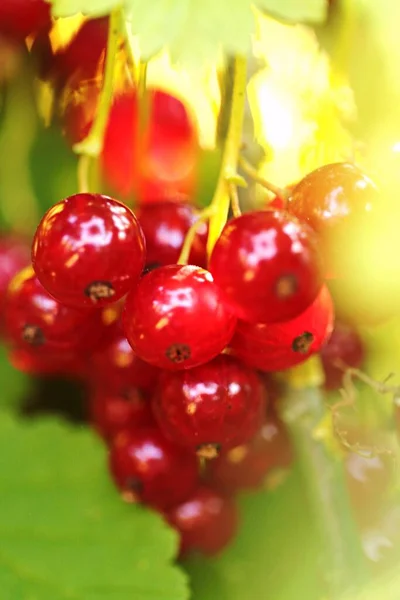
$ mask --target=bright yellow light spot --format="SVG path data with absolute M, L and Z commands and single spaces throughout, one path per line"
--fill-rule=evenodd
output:
M 267 142 L 277 150 L 283 149 L 290 144 L 294 134 L 294 130 L 295 108 L 290 98 L 281 90 L 273 85 L 269 85 L 265 81 L 260 87 L 258 91 L 258 98 L 261 110 L 262 130 L 263 135 Z
M 79 29 L 85 20 L 85 17 L 80 13 L 70 17 L 62 18 L 55 20 L 54 25 L 50 33 L 50 40 L 53 52 L 55 52 L 68 45 Z

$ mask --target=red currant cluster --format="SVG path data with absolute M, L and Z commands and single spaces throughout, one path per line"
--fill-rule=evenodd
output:
M 37 228 L 32 247 L 32 266 L 28 266 L 25 242 L 4 238 L 2 245 L 1 301 L 3 305 L 3 327 L 13 365 L 25 371 L 43 374 L 66 374 L 84 379 L 88 385 L 91 423 L 109 446 L 109 465 L 112 476 L 126 501 L 142 501 L 161 511 L 181 534 L 182 552 L 195 548 L 211 555 L 227 543 L 236 527 L 236 512 L 231 495 L 239 490 L 257 488 L 274 467 L 287 467 L 291 459 L 290 444 L 275 411 L 277 384 L 270 373 L 295 366 L 321 350 L 329 388 L 338 386 L 342 372 L 336 363 L 338 358 L 356 367 L 362 359 L 362 346 L 352 327 L 338 324 L 329 344 L 325 345 L 333 331 L 333 302 L 324 279 L 324 261 L 329 255 L 329 219 L 317 215 L 317 200 L 313 197 L 312 227 L 292 213 L 301 211 L 315 188 L 307 188 L 307 180 L 316 176 L 315 172 L 306 177 L 292 193 L 288 209 L 254 211 L 229 219 L 207 262 L 207 227 L 201 222 L 191 248 L 189 265 L 177 264 L 187 233 L 199 217 L 189 203 L 169 201 L 141 204 L 135 214 L 122 202 L 97 194 L 76 194 L 50 207 Z M 349 174 L 360 181 L 361 173 L 348 165 L 333 165 L 324 168 Z M 330 194 L 324 188 L 318 199 L 326 203 Z M 339 206 L 340 194 L 336 193 L 334 207 Z

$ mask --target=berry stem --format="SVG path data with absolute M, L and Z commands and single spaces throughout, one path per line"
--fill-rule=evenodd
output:
M 242 213 L 241 211 L 238 192 L 236 184 L 230 181 L 229 186 L 229 192 L 231 203 L 231 209 L 234 217 L 240 217 Z
M 191 226 L 186 234 L 184 242 L 177 264 L 187 265 L 192 245 L 200 224 L 208 220 L 214 213 L 214 208 L 210 205 L 209 207 L 200 212 L 197 219 Z
M 321 545 L 325 552 L 325 563 L 326 581 L 332 600 L 337 598 L 350 588 L 364 583 L 367 579 L 367 568 L 355 522 L 352 514 L 341 461 L 328 447 L 327 443 L 316 435 L 316 430 L 327 414 L 324 398 L 320 385 L 323 379 L 321 366 L 318 358 L 313 358 L 301 365 L 290 370 L 286 379 L 287 390 L 279 408 L 283 420 L 286 424 L 294 445 L 315 519 L 319 530 Z
M 227 220 L 230 202 L 229 185 L 229 177 L 236 173 L 238 157 L 241 144 L 242 130 L 245 103 L 247 82 L 246 75 L 247 70 L 246 65 L 246 59 L 241 56 L 237 56 L 234 61 L 233 89 L 231 109 L 227 136 L 223 153 L 222 162 L 216 189 L 211 204 L 215 212 L 211 215 L 207 249 L 210 256 L 215 243 L 219 236 Z
M 89 174 L 91 158 L 89 155 L 82 154 L 79 159 L 77 169 L 78 189 L 79 193 L 89 193 L 90 191 L 89 178 Z
M 84 140 L 73 147 L 74 151 L 78 154 L 85 154 L 92 157 L 97 157 L 100 153 L 102 149 L 104 134 L 113 97 L 113 91 L 114 75 L 121 23 L 121 14 L 119 10 L 111 11 L 106 54 L 105 68 L 103 84 L 99 99 L 96 115 L 90 131 L 88 135 Z
M 239 158 L 239 164 L 244 173 L 246 174 L 257 183 L 272 193 L 281 198 L 286 200 L 289 194 L 286 189 L 278 187 L 264 179 L 252 165 L 241 155 Z

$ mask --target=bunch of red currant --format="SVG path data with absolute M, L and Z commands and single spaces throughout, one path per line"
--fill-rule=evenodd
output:
M 286 468 L 292 460 L 291 446 L 276 409 L 281 391 L 275 373 L 295 367 L 320 352 L 328 390 L 340 387 L 344 365 L 358 367 L 363 359 L 363 346 L 352 323 L 337 323 L 334 331 L 334 303 L 330 290 L 349 275 L 343 267 L 343 246 L 374 218 L 379 199 L 377 188 L 356 166 L 346 163 L 329 164 L 311 173 L 288 191 L 289 199 L 277 198 L 261 209 L 230 217 L 210 253 L 209 228 L 191 201 L 195 188 L 200 144 L 192 116 L 180 100 L 158 89 L 148 92 L 150 112 L 144 133 L 140 124 L 141 104 L 137 90 L 126 82 L 123 92 L 115 97 L 109 113 L 99 162 L 105 181 L 127 204 L 101 194 L 79 193 L 54 204 L 43 217 L 34 236 L 30 261 L 25 240 L 4 236 L 0 240 L 0 283 L 1 329 L 13 366 L 32 374 L 64 374 L 86 382 L 91 423 L 109 447 L 109 470 L 123 498 L 129 502 L 144 502 L 162 513 L 181 535 L 181 554 L 195 549 L 211 555 L 225 547 L 236 529 L 237 517 L 233 496 L 237 491 L 259 487 L 273 468 Z M 97 75 L 102 69 L 107 40 L 108 18 L 86 21 L 68 46 L 53 53 L 49 33 L 51 26 L 47 6 L 39 0 L 31 1 L 32 15 L 18 21 L 9 0 L 0 6 L 0 34 L 22 38 L 35 33 L 31 52 L 37 59 L 39 77 L 52 82 L 63 130 L 72 145 L 88 137 L 98 108 L 100 90 Z M 138 201 L 134 213 L 128 205 L 133 194 Z
M 269 373 L 293 367 L 322 349 L 329 387 L 340 385 L 341 370 L 334 363 L 338 357 L 357 367 L 362 359 L 362 346 L 353 328 L 342 325 L 325 348 L 333 328 L 333 301 L 324 280 L 324 263 L 332 250 L 328 235 L 335 226 L 326 216 L 326 202 L 335 195 L 335 206 L 340 206 L 338 193 L 350 179 L 354 187 L 366 181 L 365 197 L 369 199 L 372 186 L 352 165 L 330 165 L 306 177 L 294 190 L 287 210 L 260 210 L 229 219 L 207 262 L 206 248 L 207 228 L 201 222 L 190 252 L 190 265 L 176 264 L 187 234 L 198 216 L 192 204 L 170 200 L 140 204 L 135 215 L 129 207 L 116 200 L 97 194 L 75 194 L 48 209 L 37 229 L 32 246 L 32 263 L 10 279 L 27 261 L 24 243 L 12 238 L 2 240 L 2 283 L 3 327 L 13 364 L 22 370 L 43 374 L 61 373 L 84 378 L 88 385 L 91 422 L 109 446 L 110 471 L 125 500 L 144 502 L 160 510 L 181 533 L 182 553 L 194 548 L 211 554 L 228 542 L 236 525 L 236 511 L 229 495 L 242 488 L 257 487 L 273 467 L 287 467 L 292 456 L 285 431 L 275 413 L 277 389 Z M 335 174 L 329 189 L 320 186 L 329 172 Z M 345 224 L 349 217 L 336 214 L 331 219 Z M 317 176 L 320 185 L 309 186 L 308 182 Z

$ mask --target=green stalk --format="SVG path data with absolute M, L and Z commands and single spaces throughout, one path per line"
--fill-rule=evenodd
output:
M 87 138 L 74 146 L 74 151 L 78 154 L 83 154 L 93 157 L 97 157 L 100 153 L 102 149 L 104 134 L 113 97 L 113 93 L 114 75 L 121 23 L 121 14 L 120 10 L 114 10 L 111 14 L 109 27 L 104 77 L 102 89 L 100 95 L 95 119 Z
M 329 600 L 335 600 L 351 589 L 359 589 L 368 579 L 368 572 L 361 545 L 360 537 L 353 516 L 346 485 L 342 461 L 339 453 L 335 454 L 329 447 L 325 440 L 316 435 L 317 428 L 328 415 L 320 385 L 321 379 L 319 372 L 320 366 L 315 358 L 308 361 L 290 372 L 287 381 L 288 387 L 280 406 L 280 414 L 287 427 L 292 440 L 304 479 L 304 483 L 319 532 L 321 547 L 323 551 L 324 569 L 329 596 Z
M 223 153 L 221 167 L 216 189 L 211 204 L 213 212 L 210 223 L 207 250 L 210 255 L 214 245 L 220 234 L 227 220 L 230 202 L 229 192 L 230 178 L 236 175 L 239 152 L 241 144 L 243 119 L 246 93 L 246 60 L 243 56 L 234 58 L 233 77 L 233 89 L 229 122 Z M 220 110 L 225 110 L 222 106 Z

